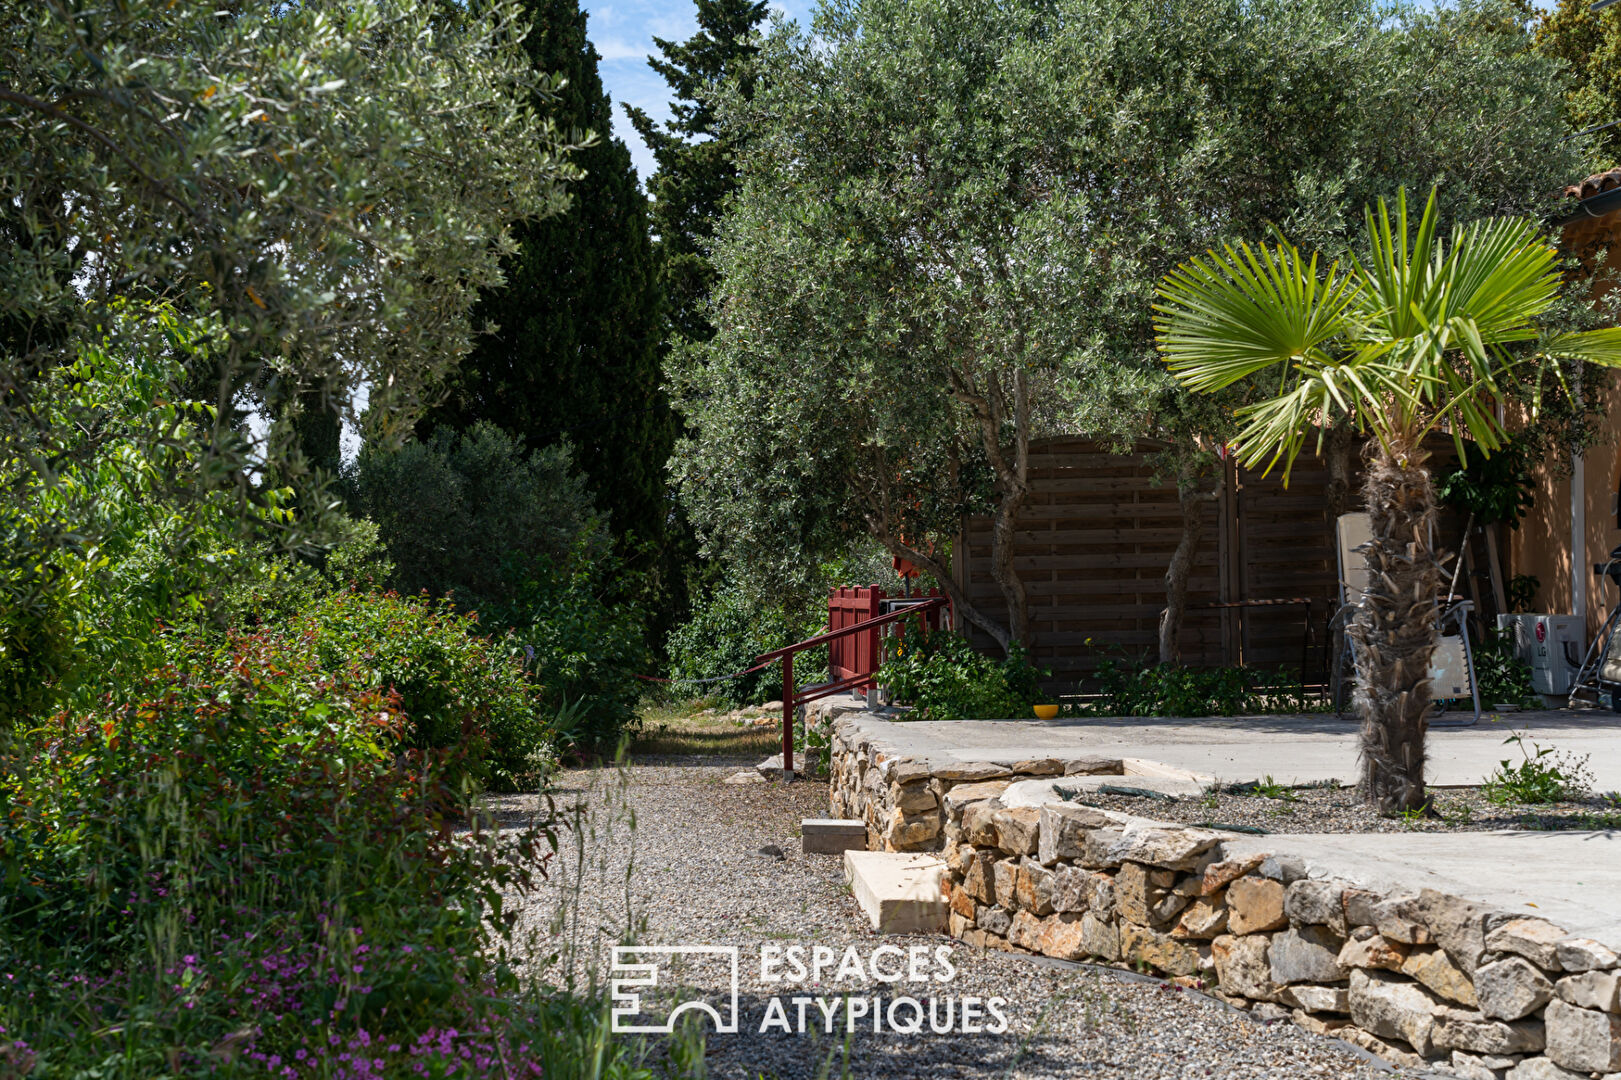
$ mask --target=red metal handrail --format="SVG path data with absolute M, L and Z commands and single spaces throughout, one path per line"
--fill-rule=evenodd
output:
M 794 709 L 799 705 L 871 681 L 871 673 L 863 674 L 811 688 L 809 692 L 796 697 L 793 679 L 793 656 L 797 653 L 855 634 L 872 631 L 884 625 L 915 616 L 920 617 L 920 626 L 925 626 L 922 616 L 932 611 L 949 606 L 949 598 L 936 596 L 877 617 L 812 637 L 777 650 L 760 655 L 755 660 L 756 665 L 780 658 L 782 662 L 783 708 L 782 750 L 785 775 L 793 770 L 793 750 L 792 746 Z

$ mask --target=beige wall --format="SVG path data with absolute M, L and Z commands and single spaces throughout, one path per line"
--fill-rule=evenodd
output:
M 1534 504 L 1518 531 L 1510 533 L 1507 574 L 1525 573 L 1535 575 L 1541 583 L 1531 609 L 1541 612 L 1568 613 L 1572 611 L 1571 479 L 1553 480 L 1547 469 L 1539 470 Z M 1584 460 L 1584 489 L 1585 525 L 1583 545 L 1574 561 L 1576 572 L 1585 576 L 1587 637 L 1590 641 L 1619 597 L 1611 582 L 1593 577 L 1592 564 L 1605 561 L 1609 551 L 1621 542 L 1621 529 L 1617 529 L 1616 494 L 1621 488 L 1621 409 L 1613 406 L 1618 395 L 1613 391 L 1607 396 L 1612 405 L 1600 443 L 1589 451 Z M 1560 246 L 1588 260 L 1598 247 L 1621 240 L 1621 210 L 1598 218 L 1581 219 L 1565 228 Z
M 1552 480 L 1543 468 L 1535 492 L 1535 503 L 1517 532 L 1509 532 L 1508 574 L 1527 573 L 1536 576 L 1541 583 L 1532 610 L 1557 613 L 1572 612 L 1571 560 L 1571 479 Z M 1585 545 L 1575 565 L 1586 577 L 1588 641 L 1619 598 L 1615 589 L 1608 581 L 1593 577 L 1591 564 L 1604 561 L 1609 551 L 1621 542 L 1621 530 L 1616 527 L 1615 498 L 1621 483 L 1621 442 L 1616 437 L 1621 416 L 1613 411 L 1609 419 L 1610 437 L 1606 444 L 1593 448 L 1584 460 Z

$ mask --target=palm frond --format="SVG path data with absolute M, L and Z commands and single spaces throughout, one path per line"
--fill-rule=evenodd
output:
M 1291 245 L 1281 244 L 1274 248 L 1245 246 L 1188 260 L 1167 276 L 1159 287 L 1161 303 L 1155 306 L 1158 344 L 1172 373 L 1188 388 L 1203 392 L 1217 390 L 1271 367 L 1294 365 L 1332 360 L 1326 347 L 1353 328 L 1348 315 L 1358 292 L 1356 283 L 1332 264 L 1320 279 L 1315 255 L 1308 259 Z

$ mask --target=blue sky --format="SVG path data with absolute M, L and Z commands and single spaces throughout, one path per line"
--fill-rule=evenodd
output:
M 656 37 L 682 42 L 696 31 L 695 7 L 692 0 L 581 0 L 588 15 L 587 33 L 601 57 L 600 71 L 604 86 L 614 103 L 614 134 L 623 139 L 630 149 L 639 176 L 645 179 L 653 167 L 652 156 L 625 118 L 622 104 L 627 103 L 644 109 L 661 122 L 669 117 L 669 88 L 662 78 L 647 66 L 646 57 L 656 52 L 652 39 Z M 806 24 L 815 0 L 773 0 L 771 10 Z

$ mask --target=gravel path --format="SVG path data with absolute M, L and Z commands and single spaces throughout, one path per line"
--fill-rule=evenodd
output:
M 1511 830 L 1534 831 L 1621 829 L 1621 804 L 1602 797 L 1538 805 L 1499 805 L 1486 799 L 1479 788 L 1430 789 L 1439 817 L 1386 818 L 1362 802 L 1354 788 L 1320 787 L 1278 788 L 1266 795 L 1226 790 L 1217 793 L 1171 799 L 1086 792 L 1075 801 L 1105 809 L 1187 824 L 1240 826 L 1245 831 L 1261 830 L 1267 833 L 1383 833 Z
M 1189 992 L 1109 972 L 969 948 L 944 936 L 879 937 L 870 931 L 843 882 L 840 857 L 799 853 L 798 821 L 827 815 L 825 783 L 723 785 L 738 763 L 694 766 L 668 764 L 566 774 L 553 795 L 559 808 L 580 807 L 575 834 L 565 837 L 547 892 L 532 899 L 527 910 L 531 927 L 548 923 L 561 896 L 575 896 L 568 931 L 549 937 L 545 952 L 573 940 L 581 979 L 605 978 L 609 963 L 602 949 L 630 927 L 646 943 L 739 945 L 742 985 L 740 1034 L 708 1036 L 707 1076 L 745 1080 L 851 1076 L 856 1078 L 973 1077 L 1186 1080 L 1190 1078 L 1371 1078 L 1386 1074 L 1341 1044 L 1306 1033 L 1286 1022 L 1266 1023 Z M 867 1019 L 848 1038 L 835 1011 L 831 1036 L 813 1004 L 805 1034 L 759 1033 L 770 996 L 779 995 L 792 1022 L 795 994 L 911 995 L 930 1005 L 930 986 L 905 983 L 891 986 L 863 978 L 794 987 L 761 983 L 758 959 L 764 946 L 829 946 L 840 956 L 853 945 L 863 961 L 883 944 L 948 946 L 956 978 L 931 990 L 936 998 L 1005 998 L 1006 1033 L 874 1034 Z M 715 988 L 725 977 L 700 965 L 683 970 L 688 985 Z M 522 813 L 535 801 L 507 798 L 499 808 Z

